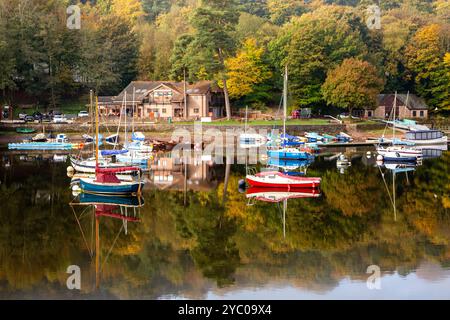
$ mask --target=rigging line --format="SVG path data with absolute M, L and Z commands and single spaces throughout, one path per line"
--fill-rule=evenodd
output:
M 395 211 L 395 205 L 392 197 L 390 193 L 389 189 L 387 185 L 387 182 L 386 182 L 384 173 L 382 172 L 380 166 L 376 166 L 378 167 L 383 179 L 384 184 L 388 193 L 391 203 L 393 206 Z
M 283 102 L 284 98 L 282 94 L 282 97 L 281 97 L 278 109 L 275 115 L 275 119 L 276 118 L 279 116 Z M 274 130 L 276 126 L 276 125 L 274 123 L 273 128 Z
M 90 249 L 85 236 L 80 222 L 77 216 L 73 207 L 74 206 L 71 206 L 72 210 L 73 213 L 78 225 L 83 238 L 85 244 L 91 258 L 93 257 L 93 253 L 92 252 Z
M 391 114 L 389 115 L 388 120 L 388 122 L 387 122 L 382 135 L 382 140 L 385 136 L 386 132 L 389 125 L 389 123 L 388 123 L 390 120 L 392 115 L 392 119 L 394 123 L 395 121 L 395 113 L 396 105 L 395 107 L 396 98 L 394 98 L 393 107 L 393 109 L 391 110 Z M 381 141 L 380 139 L 378 146 L 379 147 L 381 147 Z M 394 111 L 394 115 L 392 111 L 392 110 Z
M 123 102 L 122 100 L 122 105 L 120 109 L 119 121 L 117 129 L 117 133 L 115 134 L 117 134 L 116 143 L 115 142 L 114 146 L 113 150 L 116 150 L 116 148 L 118 145 L 120 130 L 121 123 L 123 110 Z
M 104 261 L 101 266 L 100 271 L 101 273 L 103 269 L 103 268 L 107 261 L 114 247 L 116 242 L 120 235 L 124 227 L 123 223 L 122 225 L 113 242 L 113 243 L 110 248 Z

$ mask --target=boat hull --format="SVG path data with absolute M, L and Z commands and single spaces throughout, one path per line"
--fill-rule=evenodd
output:
M 448 142 L 448 137 L 446 136 L 443 137 L 438 139 L 422 140 L 404 140 L 409 143 L 414 143 L 414 145 L 432 145 L 447 144 Z
M 418 150 L 411 149 L 397 148 L 393 147 L 389 147 L 385 149 L 380 147 L 377 151 L 377 153 L 381 155 L 385 158 L 387 157 L 392 158 L 421 158 L 422 156 L 422 151 Z
M 266 174 L 251 175 L 247 176 L 246 179 L 249 185 L 253 187 L 274 188 L 284 188 L 289 190 L 293 188 L 318 188 L 322 179 L 318 178 L 294 177 L 277 173 L 264 173 Z
M 298 151 L 299 152 L 293 151 L 287 151 L 273 150 L 269 150 L 268 153 L 268 157 L 277 159 L 275 158 L 286 160 L 307 160 L 311 158 L 311 156 L 308 152 L 304 152 Z
M 383 161 L 386 162 L 404 163 L 413 163 L 417 162 L 417 158 L 415 157 L 401 157 L 387 156 L 383 156 Z
M 8 144 L 8 149 L 13 150 L 70 150 L 80 148 L 80 144 L 64 143 L 58 143 L 36 142 L 32 142 L 30 143 L 12 143 Z
M 95 173 L 96 171 L 96 167 L 95 160 L 77 160 L 73 158 L 70 158 L 71 164 L 75 171 L 85 173 Z M 104 169 L 111 169 L 127 167 L 131 164 L 119 163 L 111 163 L 105 164 L 104 162 L 100 162 L 99 167 L 99 168 Z M 132 173 L 131 171 L 129 172 L 124 172 L 124 174 L 127 173 Z
M 110 183 L 103 183 L 97 182 L 93 179 L 89 178 L 80 178 L 80 187 L 84 192 L 96 194 L 121 195 L 130 195 L 135 194 L 142 190 L 144 186 L 144 182 L 130 182 Z
M 317 189 L 305 188 L 293 188 L 289 189 L 285 188 L 270 188 L 252 187 L 247 190 L 246 195 L 247 198 L 252 198 L 260 201 L 277 203 L 278 202 L 289 199 L 304 198 L 311 198 L 320 197 L 320 193 Z

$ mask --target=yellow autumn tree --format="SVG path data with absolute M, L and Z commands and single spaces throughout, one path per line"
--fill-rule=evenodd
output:
M 235 57 L 231 57 L 225 61 L 226 71 L 227 69 L 228 88 L 230 97 L 237 99 L 250 94 L 254 92 L 255 86 L 270 78 L 272 75 L 263 61 L 264 48 L 258 46 L 256 40 L 250 37 L 249 39 L 245 40 L 242 48 Z
M 111 7 L 112 12 L 117 16 L 121 17 L 128 21 L 131 25 L 135 25 L 137 20 L 145 15 L 142 5 L 140 0 L 113 0 Z
M 429 106 L 433 108 L 437 107 L 442 110 L 450 110 L 450 97 L 449 93 L 450 79 L 449 68 L 445 61 L 446 49 L 446 44 L 448 41 L 448 28 L 444 26 L 436 24 L 432 24 L 423 27 L 418 30 L 407 47 L 406 54 L 407 67 L 414 77 L 416 90 L 423 99 L 424 97 Z

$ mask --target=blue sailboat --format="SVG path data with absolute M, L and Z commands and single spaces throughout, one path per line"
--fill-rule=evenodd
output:
M 281 136 L 281 146 L 270 150 L 268 150 L 268 157 L 277 159 L 300 160 L 305 160 L 310 159 L 312 155 L 307 151 L 301 150 L 288 145 L 286 145 L 286 141 L 290 141 L 295 142 L 295 140 L 300 141 L 300 138 L 292 139 L 293 136 L 286 135 L 286 129 L 287 107 L 287 86 L 288 78 L 287 65 L 286 67 L 284 78 L 283 101 L 283 108 L 284 112 L 283 121 L 283 133 Z M 291 139 L 288 138 L 291 137 Z
M 108 195 L 117 195 L 121 196 L 126 195 L 140 194 L 144 186 L 144 182 L 141 180 L 140 173 L 140 169 L 136 167 L 103 168 L 100 168 L 98 159 L 99 157 L 99 147 L 97 143 L 95 157 L 96 162 L 95 167 L 95 177 L 90 177 L 80 178 L 80 188 L 84 193 L 88 193 Z M 139 177 L 138 180 L 124 181 L 119 179 L 116 175 L 118 173 L 122 173 L 125 172 L 138 172 Z M 97 97 L 96 110 L 96 137 L 98 138 L 99 131 L 98 124 L 98 99 Z

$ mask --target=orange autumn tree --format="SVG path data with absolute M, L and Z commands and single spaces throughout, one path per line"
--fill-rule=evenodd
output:
M 378 75 L 376 68 L 368 62 L 353 58 L 344 60 L 340 66 L 328 72 L 327 78 L 325 82 L 322 86 L 322 90 L 323 96 L 328 105 L 333 105 L 342 108 L 346 108 L 351 113 L 354 108 L 360 108 L 375 107 L 377 95 L 381 92 L 384 86 L 384 81 Z

